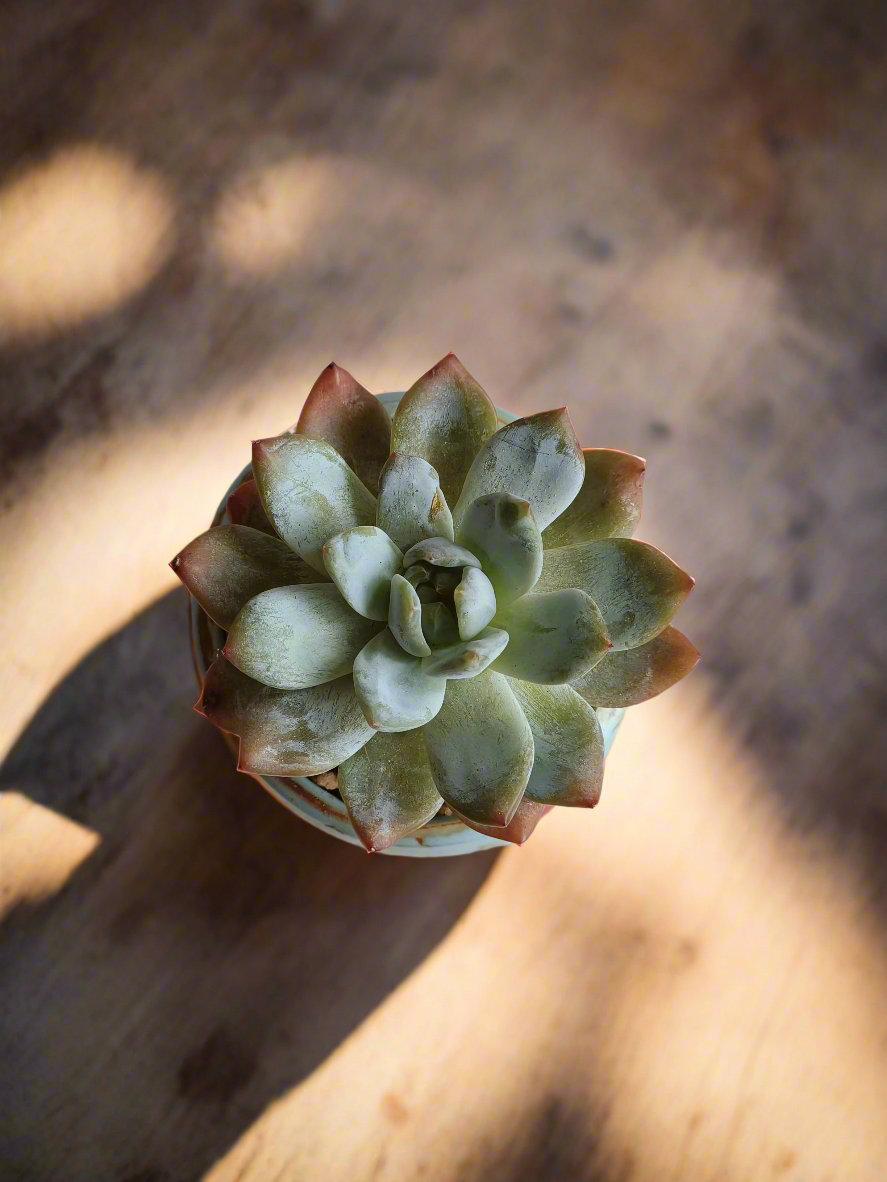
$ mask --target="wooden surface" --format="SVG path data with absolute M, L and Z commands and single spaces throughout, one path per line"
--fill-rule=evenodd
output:
M 887 503 L 887 164 L 887 10 L 879 3 L 527 2 L 307 4 L 226 0 L 129 6 L 116 0 L 10 1 L 0 12 L 3 65 L 0 149 L 0 546 L 2 825 L 0 1177 L 29 1182 L 314 1182 L 548 1182 L 880 1182 L 887 1174 L 887 579 L 883 544 Z M 434 863 L 367 856 L 308 829 L 232 770 L 225 744 L 194 713 L 183 599 L 164 563 L 205 524 L 253 439 L 288 426 L 317 371 L 333 356 L 373 390 L 400 388 L 453 347 L 498 403 L 519 412 L 569 403 L 584 443 L 627 448 L 649 459 L 643 537 L 663 547 L 699 579 L 679 622 L 704 652 L 704 664 L 683 687 L 630 713 L 609 761 L 602 804 L 592 814 L 554 813 L 524 849 Z

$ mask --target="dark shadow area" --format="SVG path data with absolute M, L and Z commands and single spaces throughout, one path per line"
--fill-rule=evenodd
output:
M 186 640 L 184 596 L 176 591 L 160 601 L 92 653 L 54 692 L 0 770 L 0 784 L 100 832 L 102 842 L 57 894 L 38 905 L 17 907 L 2 929 L 4 1179 L 73 1182 L 190 1182 L 201 1177 L 275 1098 L 309 1075 L 443 938 L 484 883 L 496 854 L 424 861 L 367 855 L 310 827 L 287 812 L 250 779 L 237 773 L 221 736 L 189 709 L 196 694 Z

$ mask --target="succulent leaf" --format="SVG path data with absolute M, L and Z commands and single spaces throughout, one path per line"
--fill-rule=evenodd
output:
M 422 628 L 424 636 L 433 648 L 455 644 L 461 639 L 455 616 L 443 602 L 422 603 Z
M 519 846 L 524 844 L 532 834 L 540 820 L 551 811 L 553 806 L 540 804 L 529 800 L 524 796 L 510 823 L 504 827 L 497 827 L 480 824 L 456 812 L 460 820 L 469 827 L 488 836 L 509 842 Z
M 439 473 L 441 487 L 448 506 L 455 505 L 466 475 L 482 443 L 497 430 L 496 410 L 484 391 L 451 352 L 434 366 L 407 391 L 396 410 L 392 425 L 392 448 L 394 452 L 422 457 Z
M 617 708 L 635 705 L 654 697 L 678 682 L 694 668 L 699 659 L 699 653 L 688 639 L 674 627 L 668 626 L 650 641 L 637 648 L 610 652 L 594 667 L 572 684 L 573 688 L 592 706 Z
M 345 676 L 319 686 L 298 690 L 279 690 L 256 682 L 221 656 L 208 669 L 196 708 L 221 729 L 241 737 L 239 769 L 257 774 L 284 776 L 316 775 L 336 767 L 362 747 L 375 733 L 367 724 L 354 691 L 352 677 Z
M 258 594 L 242 608 L 232 625 L 223 651 L 227 658 L 244 673 L 265 684 L 283 689 L 299 689 L 321 684 L 350 672 L 355 657 L 378 629 L 378 625 L 352 610 L 332 583 L 315 583 L 299 586 L 280 587 Z
M 432 572 L 432 569 L 429 563 L 420 562 L 412 565 L 405 569 L 404 576 L 407 580 L 415 588 L 421 583 L 430 581 Z
M 496 628 L 488 628 L 470 640 L 464 640 L 450 646 L 437 649 L 428 656 L 423 657 L 421 664 L 423 669 L 427 674 L 452 679 L 474 678 L 485 670 L 499 655 L 508 643 L 508 633 Z
M 347 372 L 331 362 L 321 373 L 308 395 L 297 424 L 297 432 L 302 435 L 325 441 L 332 446 L 370 491 L 376 493 L 380 472 L 390 453 L 391 424 L 385 406 Z
M 242 483 L 230 493 L 226 503 L 226 513 L 231 524 L 248 526 L 275 537 L 276 533 L 268 518 L 260 498 L 255 480 L 251 478 Z
M 401 574 L 395 574 L 391 581 L 388 620 L 389 629 L 401 648 L 415 657 L 429 656 L 431 650 L 422 632 L 422 604 L 413 586 Z
M 436 815 L 442 803 L 433 780 L 420 729 L 399 733 L 378 733 L 353 756 L 339 766 L 338 785 L 354 829 L 369 852 L 379 852 L 424 825 Z
M 585 461 L 566 407 L 519 419 L 501 428 L 485 442 L 475 457 L 453 512 L 457 536 L 469 505 L 479 497 L 504 490 L 530 503 L 537 526 L 541 532 L 570 505 L 582 487 Z
M 479 497 L 467 507 L 459 528 L 458 542 L 476 556 L 494 588 L 497 601 L 502 607 L 528 592 L 536 583 L 542 568 L 542 539 L 529 503 L 507 493 L 494 493 Z
M 497 608 L 495 591 L 489 579 L 483 571 L 472 567 L 465 567 L 462 572 L 462 578 L 454 593 L 454 602 L 458 623 L 459 636 L 464 640 L 471 639 L 487 626 L 494 616 Z
M 432 572 L 431 581 L 438 593 L 445 595 L 448 593 L 454 593 L 455 589 L 461 581 L 462 575 L 462 568 L 435 568 Z M 478 569 L 476 568 L 463 568 L 466 569 Z
M 221 525 L 211 529 L 190 542 L 169 564 L 207 614 L 223 629 L 228 629 L 243 606 L 259 593 L 275 587 L 317 582 L 317 575 L 280 539 L 244 525 Z
M 278 534 L 308 563 L 326 576 L 321 549 L 330 538 L 352 527 L 375 524 L 376 502 L 374 497 L 328 442 L 295 434 L 257 441 L 253 445 L 253 470 L 263 505 Z
M 322 553 L 326 569 L 347 603 L 362 616 L 379 621 L 387 621 L 388 615 L 391 579 L 400 567 L 403 556 L 400 550 L 381 529 L 375 526 L 358 526 L 336 535 L 324 544 Z
M 542 572 L 536 591 L 549 591 L 570 587 L 580 587 L 592 597 L 603 615 L 614 649 L 627 649 L 641 646 L 657 635 L 671 620 L 693 587 L 694 580 L 661 551 L 646 543 L 631 539 L 612 538 L 587 542 L 545 551 Z
M 610 647 L 604 620 L 593 600 L 580 589 L 571 588 L 553 592 L 528 595 L 496 613 L 493 624 L 509 632 L 509 644 L 495 663 L 496 670 L 511 677 L 542 684 L 561 684 L 576 679 L 600 660 Z
M 353 671 L 355 690 L 363 708 L 366 719 L 375 730 L 390 732 L 407 731 L 424 725 L 436 715 L 443 701 L 447 683 L 444 678 L 428 676 L 421 667 L 421 662 L 405 651 L 387 628 L 367 643 L 354 660 Z
M 481 564 L 475 556 L 463 547 L 443 538 L 436 537 L 422 540 L 413 545 L 404 555 L 403 564 L 408 571 L 414 564 L 425 563 L 435 566 L 449 568 L 471 566 L 479 568 Z
M 430 537 L 442 537 L 452 541 L 454 537 L 452 516 L 439 484 L 438 472 L 421 457 L 393 453 L 381 471 L 377 512 L 377 523 L 402 550 L 407 550 L 418 541 Z
M 535 758 L 524 799 L 545 805 L 593 807 L 599 800 L 603 776 L 604 746 L 601 728 L 594 710 L 568 685 L 540 685 L 514 680 L 510 686 L 526 717 L 533 735 Z
M 545 548 L 550 549 L 591 540 L 612 537 L 631 537 L 641 517 L 643 480 L 646 462 L 641 458 L 622 451 L 607 449 L 583 449 L 585 472 L 582 486 L 575 499 L 562 514 L 545 529 L 542 540 Z
M 442 682 L 447 688 L 443 705 L 433 720 L 425 726 L 423 733 L 434 780 L 443 799 L 462 815 L 480 824 L 503 827 L 511 821 L 523 795 L 533 765 L 533 739 L 529 726 L 505 677 L 489 670 L 471 679 Z

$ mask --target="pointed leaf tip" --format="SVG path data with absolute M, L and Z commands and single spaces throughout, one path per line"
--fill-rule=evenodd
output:
M 645 461 L 632 454 L 612 449 L 584 448 L 585 472 L 582 486 L 573 502 L 543 533 L 543 542 L 546 550 L 592 540 L 613 537 L 630 537 L 640 520 L 642 505 L 642 492 Z
M 427 461 L 438 472 L 443 496 L 450 507 L 456 503 L 465 477 L 480 446 L 497 429 L 497 414 L 490 399 L 453 353 L 445 356 L 407 390 L 395 413 L 392 425 L 392 450 L 400 454 L 417 456 Z
M 536 587 L 536 592 L 575 587 L 582 588 L 596 603 L 606 623 L 607 631 L 615 649 L 633 649 L 652 639 L 669 623 L 691 590 L 694 580 L 661 551 L 649 544 L 631 539 L 614 537 L 575 544 L 545 551 L 542 574 Z
M 635 648 L 612 652 L 590 671 L 573 683 L 573 688 L 591 705 L 596 707 L 619 708 L 638 704 L 658 695 L 678 682 L 692 670 L 700 659 L 700 654 L 689 640 L 675 628 L 668 626 L 648 643 Z
M 382 403 L 352 377 L 348 371 L 332 362 L 321 373 L 308 395 L 297 423 L 297 433 L 327 442 L 335 449 L 371 492 L 376 493 L 380 471 L 390 452 L 391 426 L 388 414 Z
M 173 559 L 170 566 L 207 614 L 222 628 L 228 629 L 247 602 L 261 593 L 276 587 L 297 585 L 317 581 L 317 575 L 280 539 L 245 525 L 222 525 L 212 528 L 196 538 Z

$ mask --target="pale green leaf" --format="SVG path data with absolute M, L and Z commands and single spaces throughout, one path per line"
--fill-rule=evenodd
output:
M 454 536 L 452 517 L 440 487 L 437 471 L 420 457 L 395 453 L 390 456 L 380 475 L 377 523 L 402 550 L 407 550 L 418 541 L 430 537 L 442 537 L 452 541 Z
M 575 499 L 560 516 L 545 529 L 542 539 L 545 550 L 595 539 L 613 537 L 630 537 L 640 520 L 642 504 L 642 488 L 646 462 L 639 457 L 618 450 L 602 449 L 583 449 L 585 472 L 582 486 Z
M 406 392 L 395 413 L 392 425 L 392 451 L 424 458 L 439 474 L 442 491 L 448 504 L 455 505 L 470 466 L 482 443 L 496 430 L 497 418 L 495 408 L 485 393 L 453 354 L 449 354 L 422 377 Z
M 427 823 L 438 813 L 442 803 L 431 774 L 421 730 L 413 730 L 402 733 L 378 733 L 358 752 L 338 768 L 338 786 L 356 833 L 370 853 L 383 850 Z
M 447 647 L 437 649 L 421 660 L 422 668 L 427 674 L 453 679 L 473 678 L 485 670 L 499 655 L 508 643 L 508 634 L 500 629 L 488 628 L 470 640 L 464 640 Z
M 496 613 L 493 623 L 509 632 L 509 644 L 496 662 L 495 669 L 512 677 L 543 684 L 561 684 L 577 678 L 603 657 L 610 645 L 602 616 L 589 596 L 576 588 L 554 592 L 528 595 Z
M 358 526 L 336 535 L 324 544 L 322 553 L 326 568 L 347 603 L 362 616 L 379 621 L 387 621 L 391 579 L 400 567 L 403 556 L 400 550 L 381 529 L 375 526 Z
M 481 564 L 475 556 L 463 547 L 443 538 L 428 538 L 413 545 L 404 555 L 403 565 L 407 570 L 415 564 L 425 563 L 435 566 L 449 568 L 470 566 L 479 568 Z
M 336 767 L 363 746 L 375 733 L 368 725 L 355 695 L 352 678 L 345 676 L 318 686 L 297 690 L 279 690 L 254 681 L 220 655 L 208 670 L 197 708 L 218 727 L 241 737 L 239 769 L 251 773 L 285 777 L 317 775 Z
M 612 708 L 632 706 L 652 698 L 675 684 L 690 672 L 699 660 L 699 653 L 687 638 L 674 627 L 668 626 L 649 642 L 633 649 L 611 651 L 593 668 L 572 684 L 574 689 L 591 705 Z
M 331 362 L 321 373 L 308 395 L 297 424 L 297 433 L 328 442 L 354 471 L 365 486 L 374 493 L 378 486 L 380 472 L 390 453 L 391 424 L 388 414 L 381 402 L 362 386 L 347 371 Z
M 422 605 L 414 588 L 402 575 L 395 574 L 391 580 L 388 622 L 390 631 L 401 647 L 416 658 L 430 654 L 431 650 L 423 634 L 422 627 Z
M 267 685 L 293 689 L 321 684 L 349 672 L 356 656 L 378 629 L 378 624 L 361 616 L 350 608 L 334 584 L 316 584 L 282 587 L 264 592 L 248 602 L 237 616 L 228 635 L 224 651 L 229 660 L 243 672 Z
M 527 719 L 534 738 L 534 764 L 526 790 L 525 799 L 548 805 L 593 807 L 599 800 L 603 776 L 604 750 L 602 733 L 595 711 L 568 685 L 539 685 L 513 679 L 509 684 Z
M 194 539 L 169 564 L 207 614 L 221 627 L 227 630 L 242 607 L 255 596 L 274 587 L 317 582 L 317 574 L 281 540 L 251 527 L 240 525 L 221 525 L 213 528 Z
M 375 524 L 376 500 L 330 443 L 297 434 L 256 441 L 253 445 L 253 470 L 263 505 L 278 534 L 314 568 L 326 575 L 321 549 L 330 538 L 355 526 Z
M 533 740 L 529 725 L 504 677 L 489 670 L 477 677 L 444 682 L 447 691 L 443 706 L 423 732 L 435 783 L 443 799 L 462 815 L 481 824 L 505 827 L 513 818 L 524 792 L 533 765 Z
M 542 540 L 529 503 L 507 493 L 493 493 L 478 498 L 469 505 L 459 526 L 459 543 L 476 556 L 493 586 L 498 604 L 504 606 L 526 593 L 535 585 L 542 567 Z
M 614 649 L 637 648 L 656 636 L 671 620 L 693 587 L 694 580 L 661 551 L 650 545 L 636 540 L 612 538 L 592 541 L 545 551 L 542 571 L 536 590 L 541 592 L 570 587 L 580 587 L 592 597 L 602 613 Z
M 434 602 L 422 604 L 422 627 L 425 638 L 432 647 L 440 647 L 457 643 L 461 639 L 456 619 L 453 613 L 446 605 L 439 601 Z
M 490 622 L 496 613 L 497 603 L 494 589 L 488 577 L 479 569 L 468 567 L 463 569 L 461 581 L 454 591 L 454 602 L 458 623 L 459 635 L 464 641 L 473 638 Z
M 565 407 L 519 419 L 501 428 L 485 442 L 475 457 L 453 512 L 457 535 L 469 505 L 479 497 L 498 492 L 505 492 L 530 503 L 537 526 L 541 532 L 568 507 L 581 488 L 584 474 L 584 461 L 581 448 Z
M 422 670 L 420 660 L 405 652 L 387 628 L 370 641 L 355 658 L 353 671 L 355 688 L 368 722 L 375 730 L 396 732 L 409 730 L 426 724 L 440 710 L 447 682 L 442 678 L 430 677 Z

